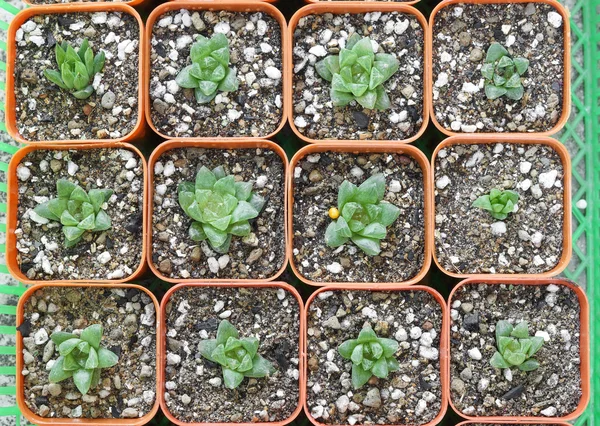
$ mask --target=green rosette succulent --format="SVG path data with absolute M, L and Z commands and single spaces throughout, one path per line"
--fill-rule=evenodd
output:
M 505 96 L 512 100 L 519 100 L 523 97 L 524 91 L 521 77 L 526 73 L 529 66 L 529 61 L 524 58 L 511 58 L 507 50 L 497 42 L 493 42 L 488 49 L 485 62 L 481 69 L 481 72 L 485 80 L 484 85 L 486 95 L 488 99 L 493 100 Z
M 508 214 L 513 212 L 519 199 L 519 195 L 517 192 L 510 190 L 504 190 L 502 191 L 494 188 L 490 192 L 490 194 L 482 195 L 473 202 L 472 206 L 486 210 L 496 219 L 503 220 L 507 218 Z
M 225 386 L 230 389 L 234 389 L 238 387 L 245 377 L 254 378 L 262 378 L 272 374 L 276 371 L 272 363 L 263 357 L 258 353 L 259 341 L 255 336 L 239 338 L 239 332 L 229 321 L 224 320 L 219 323 L 217 334 L 217 339 L 212 339 L 202 340 L 199 344 L 198 348 L 201 355 L 208 360 L 218 364 L 222 367 L 223 379 Z
M 395 357 L 395 354 L 399 348 L 398 342 L 392 339 L 377 337 L 376 333 L 370 328 L 363 328 L 359 334 L 358 338 L 345 341 L 338 348 L 340 355 L 345 359 L 352 360 L 352 373 L 351 378 L 354 389 L 362 387 L 373 376 L 383 379 L 387 378 L 388 374 L 399 369 L 399 364 Z
M 385 192 L 386 184 L 384 174 L 377 174 L 368 178 L 358 187 L 348 181 L 344 181 L 338 191 L 338 203 L 337 212 L 339 216 L 336 220 L 330 223 L 325 232 L 325 241 L 328 246 L 334 248 L 341 246 L 350 240 L 368 255 L 375 256 L 381 252 L 380 241 L 386 237 L 387 229 L 398 217 L 401 209 L 390 203 L 382 202 Z
M 61 88 L 70 91 L 73 96 L 78 99 L 88 99 L 94 91 L 92 84 L 95 74 L 101 72 L 104 66 L 105 60 L 105 53 L 102 51 L 95 55 L 86 37 L 77 51 L 69 44 L 64 41 L 55 45 L 55 58 L 58 66 L 58 70 L 44 69 L 44 75 L 47 79 Z
M 94 232 L 107 230 L 111 228 L 111 219 L 101 206 L 110 198 L 113 193 L 112 189 L 93 189 L 87 192 L 78 185 L 64 179 L 58 179 L 57 184 L 58 198 L 51 199 L 36 206 L 33 210 L 37 215 L 50 220 L 60 222 L 65 239 L 64 243 L 65 247 L 72 247 L 79 242 L 86 231 Z
M 374 53 L 370 37 L 361 37 L 355 32 L 347 41 L 346 47 L 341 49 L 338 55 L 331 55 L 315 64 L 315 69 L 320 76 L 331 83 L 330 96 L 334 106 L 343 107 L 355 100 L 362 106 L 367 109 L 385 110 L 391 107 L 391 102 L 383 84 L 393 76 L 399 70 L 399 62 L 394 55 L 382 53 Z
M 544 343 L 544 338 L 540 336 L 530 336 L 527 322 L 522 321 L 513 327 L 508 321 L 501 320 L 496 324 L 496 344 L 498 349 L 491 358 L 490 363 L 493 367 L 501 369 L 517 367 L 522 371 L 532 371 L 539 368 L 539 362 L 532 357 L 540 350 Z
M 207 240 L 212 248 L 219 253 L 227 253 L 233 236 L 247 237 L 251 232 L 251 227 L 249 220 L 256 218 L 260 213 L 265 203 L 264 198 L 252 191 L 253 182 L 236 182 L 233 175 L 226 175 L 223 167 L 219 166 L 211 171 L 203 166 L 197 173 L 195 183 L 187 182 L 182 182 L 178 189 L 179 204 L 184 211 L 193 221 L 189 229 L 189 237 L 196 242 Z
M 233 92 L 238 90 L 239 84 L 235 70 L 229 67 L 230 57 L 229 42 L 226 36 L 220 33 L 216 33 L 209 39 L 199 34 L 197 40 L 192 46 L 190 52 L 190 57 L 192 64 L 187 66 L 180 71 L 175 80 L 178 85 L 183 88 L 194 89 L 196 101 L 201 104 L 210 103 L 217 95 L 218 91 L 227 92 Z
M 79 336 L 61 331 L 53 333 L 50 337 L 56 346 L 60 355 L 54 362 L 49 375 L 49 381 L 54 384 L 72 377 L 74 383 L 81 394 L 86 395 L 90 388 L 95 388 L 99 383 L 102 369 L 112 367 L 118 363 L 119 359 L 116 354 L 100 345 L 104 328 L 99 324 L 94 324 L 84 329 Z

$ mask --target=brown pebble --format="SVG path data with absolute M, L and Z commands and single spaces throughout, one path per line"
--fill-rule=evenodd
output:
M 161 261 L 159 265 L 159 270 L 164 273 L 166 274 L 170 274 L 172 271 L 172 265 L 169 259 L 165 259 Z
M 86 116 L 89 116 L 91 113 L 93 109 L 93 107 L 91 105 L 87 104 L 83 107 L 83 111 Z

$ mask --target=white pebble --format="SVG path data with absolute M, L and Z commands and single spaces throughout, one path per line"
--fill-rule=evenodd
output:
M 97 258 L 97 259 L 101 264 L 105 264 L 109 262 L 111 259 L 112 258 L 110 253 L 107 251 L 103 251 Z
M 520 172 L 524 174 L 529 173 L 530 169 L 531 171 L 532 163 L 528 161 L 523 161 L 525 162 L 521 162 L 519 165 Z
M 551 188 L 554 184 L 558 175 L 558 173 L 555 169 L 545 173 L 541 173 L 539 176 L 539 183 L 545 188 Z
M 507 232 L 507 228 L 505 223 L 501 221 L 497 221 L 499 222 L 495 222 L 490 225 L 492 234 L 497 235 L 501 235 Z
M 230 25 L 226 22 L 220 22 L 216 24 L 214 28 L 214 32 L 217 33 L 227 34 L 230 30 Z
M 323 57 L 327 55 L 327 51 L 324 46 L 318 45 L 314 45 L 309 51 L 309 53 L 314 55 L 318 57 Z
M 473 348 L 468 350 L 468 354 L 471 359 L 478 361 L 482 359 L 482 355 L 479 349 L 477 348 Z
M 328 271 L 334 274 L 340 274 L 338 273 L 342 272 L 343 268 L 338 262 L 334 262 L 326 267 Z
M 554 11 L 550 11 L 547 16 L 547 20 L 553 27 L 558 28 L 562 25 L 562 16 L 558 13 Z
M 450 183 L 450 180 L 448 176 L 446 175 L 443 176 L 436 180 L 436 186 L 437 188 L 442 190 L 447 187 Z
M 265 74 L 270 78 L 274 80 L 278 80 L 281 79 L 282 75 L 281 71 L 275 67 L 271 66 L 270 66 L 265 69 Z

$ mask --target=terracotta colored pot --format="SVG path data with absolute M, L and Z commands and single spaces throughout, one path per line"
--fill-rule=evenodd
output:
M 581 389 L 582 395 L 579 403 L 575 411 L 562 417 L 502 416 L 469 416 L 459 411 L 453 403 L 450 388 L 450 371 L 451 361 L 450 346 L 448 346 L 448 358 L 446 375 L 448 379 L 445 383 L 449 397 L 448 401 L 453 410 L 469 420 L 478 422 L 491 423 L 506 423 L 515 424 L 538 423 L 550 423 L 554 424 L 574 420 L 584 412 L 589 402 L 590 396 L 590 341 L 589 308 L 588 300 L 584 291 L 574 283 L 563 278 L 553 279 L 537 278 L 527 279 L 485 278 L 473 277 L 462 281 L 451 291 L 448 301 L 448 306 L 452 306 L 453 298 L 459 288 L 471 284 L 498 285 L 502 284 L 536 286 L 553 284 L 559 286 L 565 286 L 574 291 L 578 298 L 580 306 L 580 359 Z M 450 317 L 450 310 L 448 310 L 445 324 L 446 328 L 446 335 L 450 336 L 452 321 Z
M 195 283 L 179 284 L 169 289 L 164 296 L 160 304 L 159 319 L 159 335 L 161 336 L 160 345 L 159 356 L 157 364 L 159 380 L 158 387 L 158 395 L 162 412 L 172 423 L 181 426 L 229 426 L 233 425 L 246 426 L 251 426 L 257 424 L 262 424 L 272 426 L 285 426 L 292 422 L 300 413 L 305 396 L 303 385 L 305 381 L 305 361 L 302 351 L 304 347 L 305 325 L 305 311 L 304 304 L 300 295 L 295 288 L 288 284 L 283 282 L 264 282 L 259 284 L 247 285 L 249 284 L 223 283 Z M 164 397 L 165 393 L 166 342 L 166 328 L 167 318 L 166 307 L 173 293 L 185 287 L 207 287 L 240 288 L 244 287 L 256 289 L 257 288 L 280 288 L 290 293 L 297 300 L 299 307 L 300 320 L 299 341 L 299 363 L 298 367 L 299 375 L 299 398 L 297 407 L 291 416 L 283 421 L 273 422 L 241 423 L 220 422 L 216 423 L 193 423 L 180 421 L 172 415 L 167 405 Z
M 175 0 L 157 6 L 148 17 L 146 24 L 146 39 L 144 44 L 145 82 L 144 90 L 145 94 L 145 110 L 147 122 L 154 132 L 166 139 L 205 140 L 215 139 L 215 137 L 189 137 L 185 138 L 165 135 L 157 129 L 153 122 L 151 114 L 151 100 L 149 95 L 151 74 L 151 43 L 154 25 L 161 15 L 174 10 L 186 9 L 192 11 L 200 11 L 204 10 L 217 11 L 225 10 L 235 12 L 261 12 L 269 15 L 277 21 L 281 28 L 282 60 L 282 96 L 283 100 L 281 121 L 276 130 L 267 135 L 261 136 L 256 139 L 269 139 L 276 135 L 283 127 L 286 121 L 288 104 L 285 100 L 287 95 L 285 88 L 290 84 L 292 76 L 291 71 L 285 60 L 287 43 L 286 39 L 288 35 L 286 20 L 282 13 L 274 6 L 270 4 L 270 0 L 265 1 L 251 0 L 225 0 L 202 2 L 191 0 Z M 227 141 L 236 141 L 253 139 L 253 136 L 239 136 L 237 137 L 222 137 L 218 140 Z
M 298 10 L 291 19 L 288 26 L 287 45 L 285 49 L 285 55 L 286 67 L 290 74 L 285 87 L 285 99 L 289 125 L 297 136 L 305 142 L 319 144 L 324 143 L 357 144 L 364 142 L 357 140 L 338 140 L 334 139 L 320 140 L 310 138 L 300 132 L 294 122 L 293 79 L 291 73 L 294 68 L 293 59 L 294 33 L 300 19 L 309 15 L 319 15 L 327 13 L 338 14 L 364 14 L 370 12 L 381 12 L 385 13 L 396 12 L 414 15 L 421 25 L 425 34 L 423 57 L 423 83 L 427 84 L 430 79 L 431 69 L 427 66 L 427 60 L 431 53 L 431 44 L 427 37 L 427 20 L 418 10 L 408 5 L 410 3 L 355 1 L 315 1 L 307 0 L 312 3 Z M 427 87 L 423 87 L 423 122 L 418 132 L 410 138 L 397 141 L 363 141 L 371 143 L 383 142 L 388 143 L 398 142 L 407 143 L 414 142 L 423 134 L 428 125 L 431 97 L 431 93 Z
M 163 154 L 168 151 L 179 148 L 201 148 L 221 150 L 236 149 L 261 148 L 270 150 L 276 152 L 281 159 L 287 175 L 289 170 L 287 157 L 283 149 L 278 145 L 270 141 L 255 139 L 251 139 L 243 141 L 231 141 L 226 143 L 215 141 L 195 141 L 173 140 L 160 144 L 152 153 L 148 161 L 149 165 L 149 177 L 147 184 L 148 201 L 146 205 L 146 214 L 149 219 L 146 223 L 145 234 L 146 257 L 151 270 L 158 277 L 162 280 L 172 283 L 185 283 L 198 282 L 229 283 L 233 282 L 242 283 L 256 283 L 269 281 L 273 280 L 281 274 L 285 269 L 287 265 L 289 252 L 287 249 L 281 268 L 273 275 L 265 279 L 241 279 L 219 278 L 206 279 L 194 278 L 185 279 L 181 278 L 170 278 L 161 273 L 153 261 L 153 223 L 154 201 L 154 165 Z M 284 194 L 284 235 L 287 235 L 287 224 L 286 220 L 288 207 L 286 201 L 286 194 Z M 286 246 L 289 242 L 287 239 Z
M 24 316 L 24 307 L 32 294 L 45 287 L 85 287 L 87 284 L 61 283 L 52 283 L 31 287 L 19 298 L 17 309 L 17 319 L 16 324 L 17 328 L 16 343 L 16 394 L 17 404 L 21 414 L 31 422 L 43 426 L 59 426 L 78 425 L 101 426 L 141 426 L 151 421 L 158 411 L 159 403 L 159 395 L 156 395 L 155 402 L 152 409 L 143 417 L 130 419 L 96 419 L 74 418 L 49 418 L 41 417 L 33 413 L 27 406 L 24 395 L 24 381 L 23 376 L 20 372 L 24 369 L 23 352 L 23 337 L 18 328 L 23 324 Z M 155 296 L 148 290 L 136 284 L 109 284 L 102 287 L 111 288 L 136 289 L 144 293 L 152 299 L 157 313 L 159 312 L 159 304 Z M 156 330 L 156 364 L 158 370 L 162 335 L 159 332 L 159 324 L 157 315 Z M 156 388 L 158 388 L 160 375 L 157 369 L 156 376 Z M 95 286 L 97 285 L 89 282 L 88 286 Z
M 457 273 L 449 271 L 442 267 L 437 258 L 437 252 L 434 239 L 432 252 L 434 261 L 438 268 L 448 275 L 457 278 L 464 278 L 469 277 L 481 279 L 492 277 L 519 278 L 545 278 L 557 275 L 565 269 L 570 261 L 572 252 L 571 209 L 571 162 L 569 154 L 563 144 L 551 138 L 541 136 L 501 134 L 491 135 L 480 134 L 476 135 L 458 136 L 448 138 L 438 145 L 434 151 L 431 161 L 431 182 L 435 182 L 435 164 L 437 156 L 440 150 L 453 145 L 468 144 L 493 144 L 497 143 L 514 144 L 533 144 L 545 145 L 556 151 L 562 162 L 564 170 L 563 179 L 563 187 L 564 191 L 563 202 L 564 213 L 563 218 L 563 248 L 561 257 L 557 265 L 549 271 L 539 274 L 487 274 L 483 273 L 477 274 Z M 433 191 L 433 215 L 435 218 L 435 195 L 436 187 Z M 435 223 L 431 222 L 434 229 Z
M 31 280 L 21 271 L 18 260 L 17 239 L 15 233 L 17 227 L 19 195 L 19 181 L 17 177 L 17 167 L 25 156 L 31 152 L 41 150 L 80 150 L 108 148 L 113 149 L 128 149 L 139 156 L 144 172 L 144 185 L 143 189 L 147 187 L 147 167 L 144 157 L 138 149 L 128 143 L 110 142 L 89 144 L 52 144 L 40 143 L 23 147 L 12 156 L 9 166 L 7 181 L 8 188 L 7 205 L 6 259 L 7 266 L 12 276 L 26 284 L 49 284 L 69 282 L 76 283 L 114 284 L 132 280 L 138 277 L 144 272 L 145 268 L 146 236 L 142 235 L 142 254 L 140 263 L 131 275 L 120 279 L 108 280 L 81 279 L 77 280 Z M 146 230 L 147 216 L 147 210 L 143 208 L 143 217 L 142 232 Z M 147 206 L 149 198 L 146 191 L 144 191 L 143 204 Z
M 448 404 L 450 387 L 449 380 L 449 359 L 448 355 L 449 347 L 449 337 L 448 312 L 444 298 L 435 290 L 427 286 L 416 285 L 410 287 L 399 285 L 385 286 L 378 284 L 363 283 L 365 284 L 353 284 L 331 285 L 316 290 L 308 299 L 305 306 L 305 314 L 303 318 L 304 324 L 302 329 L 307 330 L 308 326 L 308 313 L 311 304 L 317 296 L 321 293 L 329 291 L 399 291 L 424 291 L 431 294 L 441 307 L 442 317 L 442 323 L 440 333 L 440 345 L 439 349 L 440 369 L 441 395 L 441 404 L 440 411 L 433 420 L 420 426 L 433 426 L 438 424 L 442 419 L 446 413 Z M 328 426 L 328 424 L 322 423 L 313 418 L 308 406 L 307 391 L 308 373 L 305 372 L 303 378 L 301 392 L 303 396 L 303 402 L 305 414 L 314 426 Z M 305 336 L 303 346 L 303 365 L 307 367 L 308 349 L 308 337 Z
M 23 10 L 16 15 L 11 22 L 8 31 L 6 85 L 6 125 L 8 133 L 15 139 L 23 144 L 44 143 L 66 143 L 79 144 L 89 142 L 123 142 L 141 138 L 145 132 L 145 125 L 143 108 L 145 104 L 143 97 L 144 78 L 145 74 L 143 67 L 147 64 L 144 60 L 142 44 L 144 32 L 144 26 L 141 18 L 135 9 L 125 3 L 79 3 L 38 6 Z M 16 116 L 15 76 L 16 64 L 16 33 L 23 23 L 34 16 L 40 15 L 74 13 L 113 12 L 125 13 L 133 16 L 139 26 L 139 42 L 140 40 L 138 67 L 138 117 L 135 127 L 129 134 L 117 139 L 72 139 L 47 141 L 27 140 L 19 133 Z M 132 4 L 139 0 L 132 0 Z
M 425 276 L 429 270 L 431 263 L 431 254 L 433 246 L 433 199 L 431 175 L 429 171 L 429 162 L 423 153 L 414 146 L 399 143 L 383 142 L 363 142 L 353 141 L 349 143 L 321 143 L 306 146 L 298 151 L 291 160 L 288 170 L 287 193 L 288 204 L 287 209 L 287 232 L 288 238 L 287 246 L 290 265 L 295 275 L 302 281 L 313 286 L 346 285 L 358 285 L 366 289 L 379 286 L 384 287 L 401 284 L 408 285 L 419 283 Z M 311 154 L 321 152 L 340 152 L 357 154 L 364 153 L 393 153 L 407 155 L 416 161 L 422 169 L 424 182 L 424 256 L 423 265 L 419 273 L 412 278 L 401 283 L 364 283 L 322 282 L 313 281 L 303 276 L 298 269 L 294 260 L 293 249 L 294 231 L 293 227 L 294 187 L 294 170 L 301 159 Z
M 78 6 L 87 3 L 81 0 L 77 0 L 67 3 L 55 3 L 45 4 L 35 3 L 30 0 L 23 0 L 28 6 L 37 7 L 42 7 L 51 6 L 57 4 L 65 4 Z M 141 6 L 145 4 L 146 0 L 129 0 L 122 2 L 126 5 L 134 7 L 135 6 Z
M 432 12 L 429 19 L 429 29 L 426 36 L 428 44 L 430 48 L 430 53 L 427 57 L 427 67 L 430 71 L 426 78 L 425 82 L 426 86 L 425 90 L 429 93 L 430 105 L 430 114 L 431 120 L 438 130 L 449 136 L 462 135 L 468 135 L 468 133 L 460 132 L 456 132 L 443 126 L 437 119 L 435 113 L 435 108 L 433 100 L 433 36 L 435 17 L 439 11 L 448 6 L 459 4 L 502 4 L 537 3 L 548 4 L 552 5 L 563 18 L 564 40 L 564 52 L 563 59 L 564 63 L 563 86 L 562 96 L 563 94 L 562 114 L 555 126 L 548 131 L 531 133 L 504 132 L 499 134 L 525 135 L 548 136 L 553 135 L 563 128 L 568 120 L 571 110 L 571 51 L 570 18 L 569 13 L 565 7 L 555 0 L 444 0 L 437 5 Z M 477 134 L 485 134 L 485 131 Z

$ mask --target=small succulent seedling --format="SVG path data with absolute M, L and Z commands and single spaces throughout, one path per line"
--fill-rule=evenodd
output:
M 119 359 L 116 354 L 100 345 L 104 328 L 99 324 L 94 324 L 84 329 L 79 336 L 61 331 L 53 333 L 50 337 L 58 349 L 60 355 L 51 368 L 48 380 L 52 383 L 57 383 L 72 377 L 77 388 L 83 396 L 92 388 L 96 387 L 100 381 L 101 369 L 111 367 L 117 364 Z
M 494 188 L 490 192 L 490 194 L 482 195 L 473 202 L 472 206 L 486 210 L 496 219 L 503 220 L 507 218 L 508 214 L 513 212 L 519 199 L 519 195 L 517 192 L 510 190 L 504 190 L 502 191 Z
M 64 41 L 60 44 L 56 42 L 55 49 L 55 58 L 58 66 L 58 70 L 45 69 L 44 74 L 47 79 L 63 89 L 71 91 L 71 94 L 78 99 L 87 99 L 94 91 L 92 84 L 95 74 L 101 72 L 104 66 L 105 60 L 105 54 L 102 50 L 94 56 L 93 50 L 89 46 L 87 38 L 85 38 L 77 52 L 71 45 Z
M 329 224 L 325 233 L 325 240 L 327 245 L 333 248 L 339 247 L 350 240 L 368 255 L 374 256 L 380 253 L 380 241 L 386 237 L 387 229 L 398 217 L 400 213 L 400 209 L 394 205 L 386 202 L 382 202 L 386 186 L 383 174 L 376 174 L 367 179 L 358 187 L 348 181 L 344 181 L 338 191 L 338 204 L 337 208 L 330 209 L 329 214 L 332 219 L 338 219 Z
M 391 102 L 383 84 L 393 76 L 399 70 L 399 61 L 392 54 L 374 53 L 370 37 L 361 37 L 355 32 L 347 41 L 346 47 L 341 49 L 338 55 L 331 55 L 315 64 L 316 71 L 324 79 L 331 82 L 330 96 L 334 106 L 342 107 L 347 105 L 354 100 L 367 109 L 385 110 L 391 107 Z
M 358 338 L 345 341 L 338 348 L 340 355 L 344 358 L 352 361 L 352 383 L 355 390 L 361 387 L 373 376 L 383 379 L 387 377 L 389 372 L 397 371 L 399 368 L 399 364 L 394 355 L 398 350 L 399 346 L 398 342 L 392 339 L 377 337 L 376 333 L 370 328 L 363 328 L 359 334 Z
M 101 206 L 110 198 L 113 192 L 111 189 L 92 189 L 88 193 L 81 187 L 65 179 L 58 179 L 57 184 L 58 198 L 51 199 L 36 206 L 34 212 L 44 218 L 61 223 L 66 247 L 71 247 L 78 243 L 86 231 L 103 231 L 111 228 L 111 219 Z
M 226 36 L 221 33 L 215 33 L 211 39 L 199 35 L 197 41 L 191 46 L 190 57 L 192 64 L 182 69 L 176 78 L 176 82 L 180 87 L 185 88 L 194 89 L 196 101 L 201 104 L 208 103 L 214 99 L 219 91 L 226 92 L 233 92 L 238 90 L 239 84 L 237 78 L 236 71 L 229 67 L 230 57 L 229 42 Z
M 497 42 L 493 42 L 488 49 L 485 62 L 481 69 L 481 72 L 485 80 L 484 86 L 486 95 L 488 99 L 493 100 L 505 95 L 510 99 L 515 100 L 519 100 L 523 97 L 524 91 L 521 78 L 526 72 L 529 66 L 529 61 L 524 58 L 511 58 L 507 50 Z
M 248 236 L 252 230 L 249 220 L 257 217 L 265 204 L 265 199 L 252 191 L 253 182 L 236 182 L 233 175 L 226 175 L 223 167 L 219 166 L 211 171 L 203 166 L 197 173 L 195 183 L 183 182 L 178 187 L 179 203 L 184 212 L 194 220 L 189 229 L 189 235 L 192 240 L 199 242 L 207 239 L 212 248 L 219 253 L 228 253 L 232 236 Z
M 255 336 L 239 338 L 239 334 L 236 328 L 227 320 L 222 320 L 219 325 L 217 332 L 217 339 L 212 339 L 202 340 L 199 344 L 199 350 L 202 356 L 211 361 L 219 364 L 222 368 L 223 378 L 225 386 L 230 389 L 234 389 L 239 386 L 245 377 L 254 378 L 262 378 L 274 373 L 276 371 L 272 363 L 257 353 L 259 345 L 259 341 Z
M 528 324 L 524 320 L 513 327 L 508 321 L 500 320 L 496 326 L 496 343 L 498 351 L 491 358 L 490 363 L 493 367 L 502 369 L 516 367 L 523 371 L 533 371 L 539 367 L 539 363 L 536 359 L 532 358 L 540 349 L 544 342 L 543 337 L 537 336 L 529 336 Z

